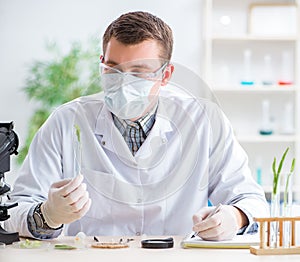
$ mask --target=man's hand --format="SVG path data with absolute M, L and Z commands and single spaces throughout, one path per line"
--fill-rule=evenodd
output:
M 209 240 L 224 240 L 231 239 L 237 234 L 238 230 L 247 224 L 248 220 L 245 214 L 237 208 L 233 206 L 227 205 L 222 205 L 218 212 L 206 219 L 206 218 L 214 209 L 214 207 L 206 207 L 201 209 L 198 213 L 193 216 L 193 221 L 194 225 L 193 227 L 193 231 L 198 232 L 198 237 L 199 235 L 202 239 Z
M 79 175 L 72 179 L 66 179 L 52 184 L 49 190 L 48 196 L 48 200 L 43 203 L 41 207 L 41 210 L 48 226 L 52 228 L 57 228 L 63 224 L 67 224 L 79 219 L 86 214 L 89 209 L 91 205 L 91 200 L 87 191 L 86 190 L 87 187 L 86 184 L 82 183 L 83 179 L 83 175 Z

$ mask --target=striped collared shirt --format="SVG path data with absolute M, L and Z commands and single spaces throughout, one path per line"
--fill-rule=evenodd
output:
M 151 130 L 155 122 L 157 105 L 150 112 L 149 112 L 144 116 L 135 121 L 121 119 L 116 116 L 112 114 L 114 123 L 120 132 L 129 148 L 134 156 L 143 143 Z

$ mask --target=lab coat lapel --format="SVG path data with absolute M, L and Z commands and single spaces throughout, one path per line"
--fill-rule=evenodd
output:
M 151 156 L 159 157 L 161 153 L 165 152 L 168 140 L 167 133 L 174 131 L 168 117 L 166 117 L 167 113 L 164 104 L 160 102 L 158 108 L 155 122 L 147 138 L 142 145 L 135 156 L 138 163 L 144 165 L 147 163 L 142 163 Z
M 101 111 L 97 120 L 95 132 L 95 134 L 100 136 L 101 137 L 102 137 L 100 142 L 102 147 L 106 149 L 116 153 L 120 157 L 128 160 L 135 163 L 135 159 L 129 149 L 124 139 L 119 131 L 116 127 L 113 121 L 111 113 L 106 107 L 104 105 Z

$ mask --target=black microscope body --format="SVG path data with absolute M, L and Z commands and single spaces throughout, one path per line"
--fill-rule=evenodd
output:
M 8 209 L 12 208 L 18 205 L 18 203 L 10 204 L 11 205 L 2 204 L 2 199 L 5 195 L 9 198 L 8 192 L 9 193 L 11 188 L 5 181 L 5 172 L 10 171 L 10 154 L 18 154 L 17 150 L 19 143 L 18 136 L 13 130 L 13 123 L 11 122 L 9 123 L 0 123 L 0 222 L 4 221 L 10 218 L 10 216 L 8 213 Z M 0 226 L 0 242 L 7 244 L 10 244 L 14 242 L 19 241 L 19 234 L 16 232 L 8 232 Z

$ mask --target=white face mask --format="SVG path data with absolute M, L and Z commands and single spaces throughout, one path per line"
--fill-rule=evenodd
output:
M 134 119 L 140 117 L 147 108 L 149 107 L 153 100 L 149 96 L 152 87 L 154 86 L 155 82 L 141 78 L 130 75 L 125 75 L 117 73 L 111 73 L 109 74 L 103 74 L 101 78 L 102 86 L 104 91 L 105 97 L 105 103 L 109 110 L 118 117 L 122 119 Z

